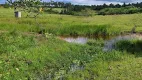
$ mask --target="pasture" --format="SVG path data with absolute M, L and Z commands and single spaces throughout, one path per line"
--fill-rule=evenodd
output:
M 22 18 L 14 18 L 14 14 L 13 9 L 8 9 L 0 8 L 0 79 L 5 80 L 60 80 L 58 79 L 65 80 L 142 80 L 142 54 L 141 49 L 139 52 L 135 52 L 131 53 L 131 51 L 123 50 L 115 50 L 106 52 L 102 50 L 106 41 L 102 39 L 96 39 L 90 40 L 85 44 L 69 43 L 60 39 L 59 36 L 85 36 L 104 35 L 115 36 L 126 32 L 130 32 L 132 28 L 137 25 L 136 32 L 142 32 L 142 24 L 141 22 L 142 18 L 142 14 L 123 15 L 119 15 L 99 16 L 98 15 L 90 17 L 78 16 L 51 14 L 42 13 L 38 17 L 36 22 L 34 18 L 25 18 L 25 14 L 22 13 Z M 120 44 L 119 47 L 121 47 L 125 41 L 121 41 L 116 44 Z M 43 34 L 39 34 L 42 30 Z M 129 47 L 128 45 L 125 46 Z M 131 43 L 133 42 L 128 42 Z

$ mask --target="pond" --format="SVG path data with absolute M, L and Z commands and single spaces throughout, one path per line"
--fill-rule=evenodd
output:
M 128 34 L 124 35 L 114 36 L 108 37 L 104 37 L 100 36 L 96 37 L 97 36 L 93 37 L 89 38 L 91 37 L 79 37 L 81 36 L 75 37 L 61 37 L 61 39 L 66 41 L 70 43 L 86 44 L 89 39 L 97 39 L 101 38 L 105 40 L 104 49 L 102 50 L 107 51 L 109 51 L 113 49 L 114 48 L 113 44 L 120 40 L 127 40 L 134 39 L 138 39 L 142 40 L 142 35 L 140 34 Z

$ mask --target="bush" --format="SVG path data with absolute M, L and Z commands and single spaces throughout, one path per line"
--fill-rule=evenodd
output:
M 95 11 L 92 10 L 88 8 L 84 9 L 86 10 L 82 10 L 79 12 L 74 12 L 74 15 L 77 16 L 91 16 L 95 15 Z
M 58 14 L 60 13 L 56 10 L 49 9 L 45 9 L 44 12 L 51 14 Z
M 99 15 L 108 15 L 121 14 L 132 14 L 136 13 L 141 12 L 141 8 L 137 8 L 132 6 L 127 6 L 129 7 L 116 8 L 107 8 L 103 9 L 98 12 Z

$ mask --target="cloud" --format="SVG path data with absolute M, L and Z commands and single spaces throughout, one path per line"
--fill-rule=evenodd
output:
M 125 3 L 123 2 L 127 3 L 138 2 L 142 2 L 142 0 L 93 0 L 96 1 L 105 1 L 112 2 L 116 2 Z
M 82 5 L 80 4 L 85 5 L 93 5 L 94 4 L 98 5 L 106 3 L 107 4 L 114 3 L 112 4 L 117 4 L 117 3 L 121 4 L 125 2 L 126 3 L 131 3 L 142 2 L 142 0 L 53 0 L 55 1 L 59 1 L 70 2 L 74 4 L 78 4 Z
M 105 4 L 103 3 L 110 4 L 110 3 L 117 4 L 117 3 L 121 4 L 125 2 L 126 3 L 131 3 L 142 2 L 142 0 L 52 0 L 55 1 L 59 1 L 66 2 L 70 2 L 74 4 L 87 5 L 94 5 L 94 4 L 96 5 Z M 0 3 L 5 3 L 6 0 L 0 0 Z M 51 1 L 49 0 L 41 0 L 44 1 Z

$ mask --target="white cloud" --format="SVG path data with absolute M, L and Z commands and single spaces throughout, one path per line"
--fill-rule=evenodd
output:
M 121 3 L 119 4 L 126 2 L 127 3 L 131 3 L 142 2 L 142 0 L 52 0 L 55 1 L 59 1 L 66 2 L 70 2 L 74 4 L 87 5 L 94 5 L 92 4 L 98 5 L 106 3 L 107 4 L 113 3 L 114 4 Z M 3 3 L 7 0 L 0 0 L 0 3 Z M 45 1 L 51 1 L 49 0 L 42 0 Z
M 87 5 L 91 5 L 96 4 L 97 5 L 104 4 L 104 3 L 108 4 L 112 3 L 115 4 L 119 3 L 120 4 L 125 3 L 123 2 L 129 3 L 142 2 L 142 0 L 53 0 L 55 1 L 59 1 L 70 2 L 74 4 Z

